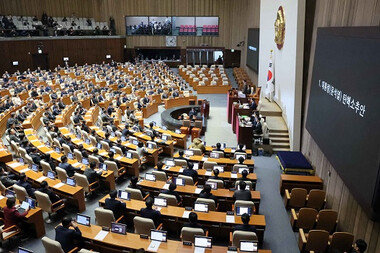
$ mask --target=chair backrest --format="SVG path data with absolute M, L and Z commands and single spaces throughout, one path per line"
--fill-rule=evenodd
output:
M 52 171 L 50 164 L 46 162 L 41 160 L 40 163 L 40 164 L 42 168 L 43 173 L 46 177 L 48 171 Z
M 21 147 L 18 148 L 18 149 L 21 157 L 24 158 L 25 158 L 25 156 L 27 153 L 25 149 Z
M 336 225 L 338 214 L 336 211 L 328 209 L 320 210 L 317 218 L 316 229 L 319 229 L 328 231 L 330 234 L 333 230 L 334 231 Z
M 119 173 L 117 164 L 115 163 L 117 162 L 111 161 L 107 161 L 109 160 L 105 161 L 105 163 L 107 166 L 107 170 L 113 171 L 114 173 L 115 178 L 119 177 Z
M 201 129 L 202 129 L 202 121 L 198 120 L 195 120 L 194 127 Z
M 92 145 L 95 146 L 97 145 L 97 141 L 95 137 L 91 135 L 89 135 L 89 139 L 90 139 Z
M 54 138 L 53 141 L 54 141 L 54 145 L 60 148 L 62 148 L 62 147 L 59 141 L 57 140 L 59 139 Z
M 191 124 L 190 120 L 183 120 L 183 126 L 186 127 L 190 127 L 191 125 Z
M 201 150 L 197 148 L 190 148 L 191 152 L 192 150 L 195 156 L 201 156 L 202 154 L 202 150 Z
M 354 235 L 350 233 L 346 232 L 337 232 L 333 233 L 330 244 L 330 250 L 337 250 L 337 252 L 348 252 L 351 250 L 354 239 Z
M 236 159 L 236 156 L 241 155 L 246 155 L 246 153 L 240 152 L 235 152 L 234 155 L 234 159 Z
M 182 159 L 174 159 L 175 165 L 176 166 L 188 167 L 187 166 L 187 161 Z
M 321 252 L 325 252 L 325 251 L 327 247 L 329 238 L 329 234 L 327 231 L 321 230 L 312 230 L 308 232 L 307 242 L 305 246 L 305 249 L 307 252 L 312 251 Z
M 213 170 L 214 166 L 219 164 L 215 163 L 217 162 L 205 161 L 203 164 L 203 169 L 209 170 Z
M 27 196 L 29 196 L 25 188 L 16 184 L 13 185 L 13 189 L 15 192 L 16 198 L 21 201 L 24 201 Z
M 157 149 L 157 143 L 152 141 L 147 141 L 147 147 L 149 143 L 151 146 L 152 144 L 153 149 Z
M 176 197 L 174 195 L 161 193 L 157 196 L 159 197 L 167 199 L 167 204 L 173 206 L 178 206 L 178 203 Z
M 154 223 L 152 219 L 136 216 L 133 220 L 135 229 L 134 233 L 150 235 L 150 233 L 151 229 L 155 229 L 155 227 Z
M 223 158 L 224 156 L 224 152 L 220 151 L 211 151 L 214 153 L 219 154 L 219 158 Z
M 181 230 L 181 237 L 182 241 L 187 241 L 195 243 L 194 242 L 195 236 L 197 235 L 204 236 L 204 230 L 201 228 L 195 228 L 187 227 L 183 227 Z
M 52 204 L 48 195 L 45 193 L 39 191 L 35 191 L 35 196 L 39 207 L 46 212 L 51 213 L 52 213 Z
M 167 176 L 165 172 L 163 171 L 159 171 L 155 170 L 151 172 L 155 175 L 156 180 L 161 181 L 167 181 Z
M 71 153 L 72 152 L 70 148 L 67 144 L 62 144 L 62 145 L 64 151 L 64 153 L 67 157 L 68 153 Z
M 233 167 L 232 171 L 235 172 L 239 172 L 240 167 L 241 168 L 245 168 L 249 173 L 249 169 L 247 165 L 238 164 L 234 164 L 236 165 L 233 165 Z
M 128 152 L 132 154 L 132 158 L 134 159 L 138 159 L 139 161 L 140 158 L 137 152 L 137 151 L 132 150 L 128 150 Z
M 74 153 L 76 160 L 78 160 L 80 163 L 82 160 L 82 154 L 79 150 L 75 149 L 74 148 Z
M 243 181 L 246 183 L 246 185 L 249 185 L 251 190 L 253 189 L 253 185 L 252 181 L 246 180 Z M 235 188 L 237 188 L 238 185 L 240 181 L 241 181 L 243 180 L 236 180 L 235 184 Z
M 104 141 L 100 141 L 100 145 L 101 144 L 103 149 L 107 151 L 109 151 L 110 148 L 108 143 Z
M 56 167 L 57 176 L 60 181 L 64 182 L 66 181 L 68 176 L 66 171 L 63 169 L 59 167 Z
M 0 180 L 0 190 L 1 194 L 4 194 L 6 190 L 6 188 L 2 182 Z
M 258 239 L 258 238 L 255 232 L 241 231 L 238 230 L 233 232 L 232 241 L 232 246 L 240 247 L 240 241 L 244 241 L 246 240 L 253 241 L 257 241 Z
M 31 165 L 33 164 L 33 160 L 29 154 L 26 154 L 25 157 L 26 164 L 27 163 Z
M 224 181 L 219 179 L 209 179 L 205 182 L 207 183 L 208 182 L 212 182 L 217 183 L 217 187 L 220 188 L 224 188 Z
M 318 211 L 312 208 L 302 208 L 299 210 L 297 224 L 297 228 L 301 228 L 305 230 L 308 230 L 312 229 L 316 221 L 316 218 L 318 214 Z
M 133 199 L 139 200 L 143 200 L 143 197 L 141 191 L 139 189 L 135 189 L 127 187 L 125 190 L 126 191 L 130 193 L 130 198 Z
M 192 177 L 183 175 L 180 175 L 177 177 L 185 180 L 185 185 L 194 185 L 194 182 Z
M 197 198 L 195 202 L 196 203 L 200 203 L 207 204 L 208 206 L 209 211 L 215 211 L 216 209 L 216 204 L 214 200 L 213 199 L 201 198 Z
M 306 206 L 307 207 L 313 208 L 319 210 L 323 207 L 325 199 L 326 193 L 325 191 L 317 189 L 314 189 L 310 190 L 307 201 Z
M 239 207 L 250 207 L 253 211 L 255 208 L 255 206 L 253 202 L 252 201 L 236 200 L 234 204 L 235 210 L 236 213 L 236 208 Z
M 121 148 L 117 147 L 118 146 L 113 146 L 113 148 L 116 152 L 116 154 L 118 154 L 122 156 L 123 156 L 123 152 L 122 152 Z
M 61 244 L 57 241 L 51 239 L 45 236 L 41 239 L 41 240 L 45 249 L 45 253 L 64 253 L 63 248 L 62 250 Z
M 85 175 L 77 173 L 74 174 L 75 180 L 77 185 L 83 187 L 84 191 L 87 193 L 91 192 L 90 191 L 89 183 L 87 177 Z
M 93 155 L 89 155 L 89 163 L 94 162 L 97 164 L 99 164 L 100 163 L 99 158 Z
M 289 207 L 298 208 L 304 207 L 306 202 L 307 190 L 302 188 L 293 188 L 290 194 L 290 199 L 288 203 L 288 205 Z
M 95 212 L 95 216 L 96 224 L 100 226 L 107 227 L 111 228 L 111 223 L 115 221 L 115 218 L 113 212 L 110 210 L 105 209 L 101 207 L 97 207 L 94 211 Z

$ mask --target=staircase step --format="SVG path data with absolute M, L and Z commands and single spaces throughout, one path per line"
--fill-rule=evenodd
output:
M 272 142 L 271 144 L 273 148 L 290 148 L 290 144 L 288 143 L 274 143 Z
M 273 152 L 284 151 L 290 151 L 290 148 L 273 148 L 273 150 L 272 148 Z
M 286 129 L 275 129 L 271 128 L 273 129 L 269 129 L 269 132 L 272 133 L 288 133 L 288 130 Z
M 269 139 L 273 142 L 272 143 L 282 142 L 280 143 L 289 143 L 289 138 L 288 136 L 284 136 L 282 137 L 273 137 Z
M 287 132 L 285 133 L 271 133 L 270 131 L 269 136 L 270 138 L 274 137 L 285 138 L 289 138 L 289 134 Z

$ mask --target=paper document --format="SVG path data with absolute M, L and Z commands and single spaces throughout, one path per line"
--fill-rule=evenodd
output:
M 195 190 L 195 194 L 199 194 L 202 190 L 201 188 L 196 188 Z
M 59 183 L 57 183 L 56 185 L 52 186 L 57 189 L 63 186 L 65 184 L 61 182 Z
M 25 168 L 25 169 L 20 170 L 20 173 L 24 173 L 30 170 L 29 168 Z
M 207 176 L 211 176 L 212 175 L 212 171 L 206 171 L 205 174 Z
M 78 167 L 82 164 L 81 163 L 77 162 L 73 164 L 74 167 Z
M 235 223 L 235 216 L 231 215 L 226 215 L 226 222 L 229 223 Z
M 190 211 L 184 211 L 183 216 L 181 217 L 185 218 L 189 218 Z
M 195 247 L 194 249 L 194 253 L 204 253 L 205 252 L 205 248 L 199 247 Z
M 14 169 L 15 168 L 22 165 L 21 163 L 16 162 L 8 165 L 10 166 L 10 167 Z
M 233 173 L 231 173 L 231 178 L 237 178 L 237 174 Z
M 160 241 L 151 241 L 150 245 L 148 246 L 147 251 L 153 252 L 157 252 L 159 247 L 161 243 Z
M 168 190 L 169 188 L 169 184 L 166 183 L 163 187 L 163 189 Z
M 42 176 L 35 181 L 38 181 L 40 183 L 46 179 L 48 177 Z
M 95 237 L 94 239 L 97 240 L 101 241 L 107 236 L 109 232 L 107 231 L 101 230 Z

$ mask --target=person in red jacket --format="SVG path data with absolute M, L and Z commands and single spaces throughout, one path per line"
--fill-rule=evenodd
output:
M 4 214 L 4 220 L 5 224 L 4 229 L 5 229 L 14 225 L 15 225 L 19 226 L 22 220 L 28 213 L 29 209 L 25 210 L 25 212 L 21 214 L 18 211 L 15 205 L 15 198 L 8 198 L 6 202 L 6 208 L 5 206 L 3 210 Z

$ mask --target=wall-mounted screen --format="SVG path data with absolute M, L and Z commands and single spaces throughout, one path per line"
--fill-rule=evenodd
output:
M 169 35 L 180 36 L 219 36 L 219 17 L 209 17 L 201 16 L 203 17 L 185 16 L 126 16 L 126 35 L 158 35 L 165 36 Z
M 259 28 L 249 28 L 248 31 L 247 50 L 247 54 L 246 65 L 257 73 L 258 73 L 259 51 Z

